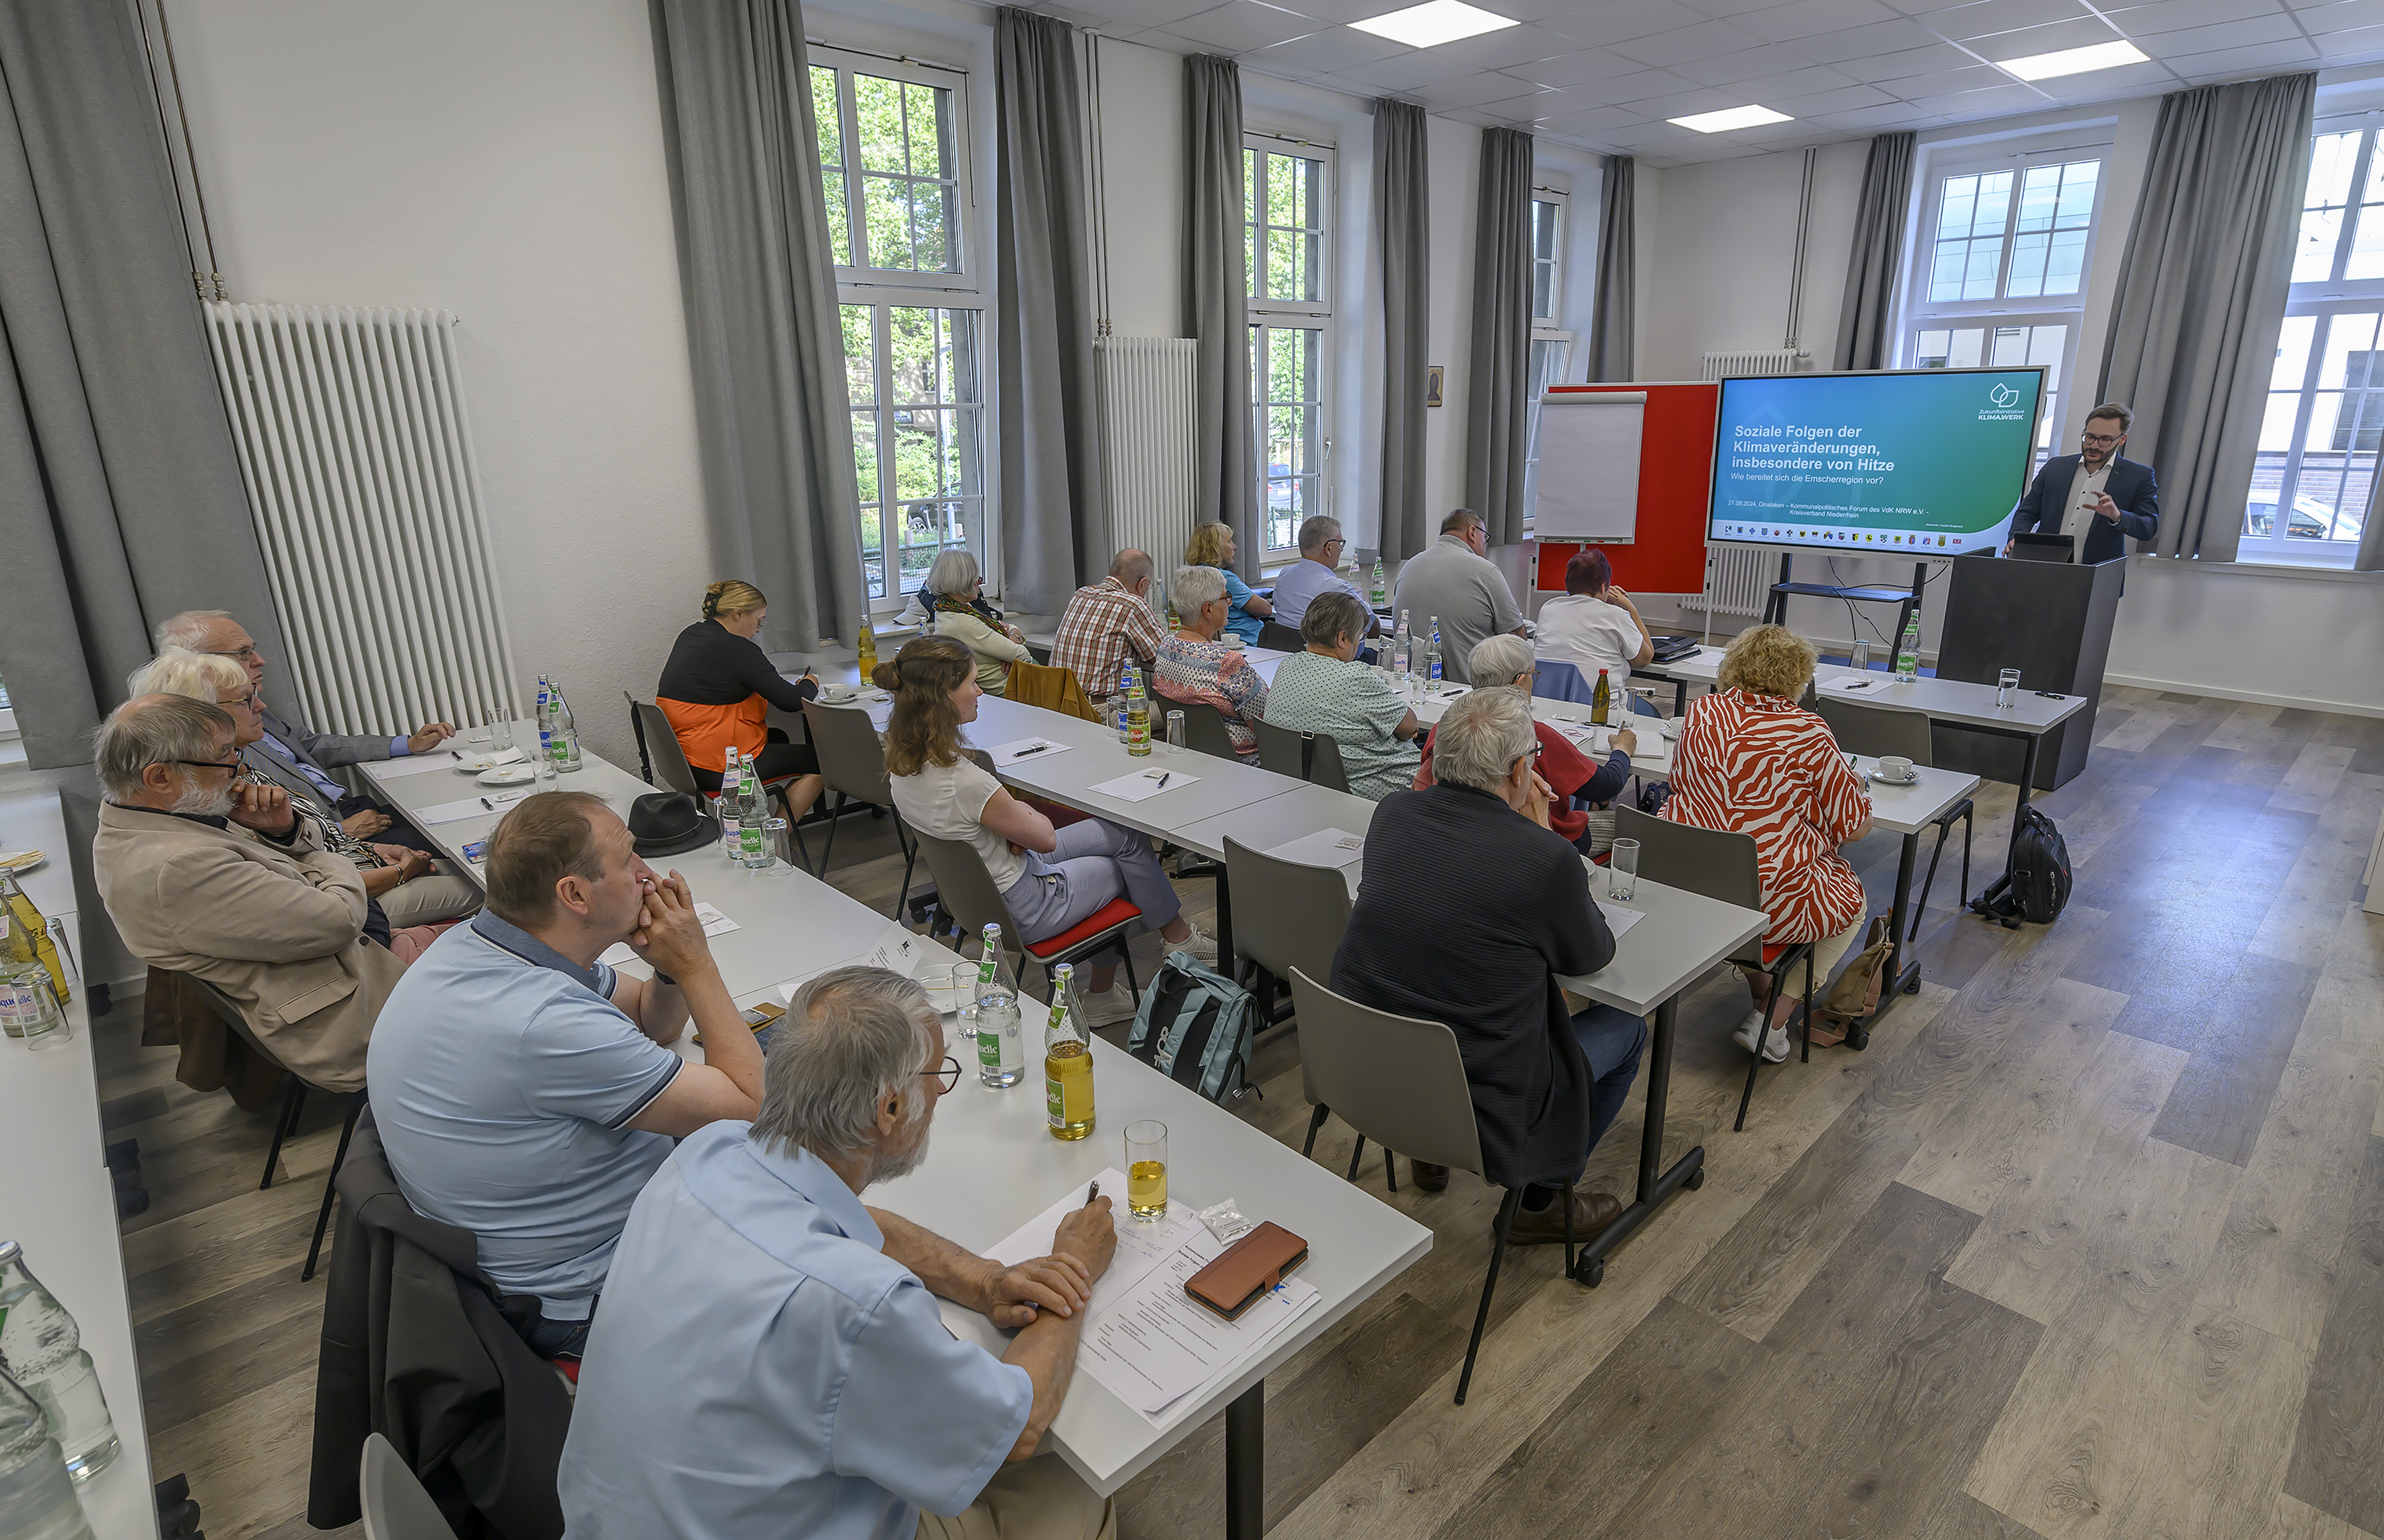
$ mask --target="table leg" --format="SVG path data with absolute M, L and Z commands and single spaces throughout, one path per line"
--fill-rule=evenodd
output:
M 1669 1170 L 1662 1168 L 1663 1136 L 1677 1009 L 1677 998 L 1665 1000 L 1658 1009 L 1641 1071 L 1646 1088 L 1636 1198 L 1610 1225 L 1583 1247 L 1575 1271 L 1575 1279 L 1593 1288 L 1602 1281 L 1606 1258 L 1683 1186 L 1693 1190 L 1703 1185 L 1703 1146 L 1695 1147 Z
M 1215 900 L 1218 955 L 1217 972 L 1229 980 L 1236 978 L 1230 898 L 1229 878 L 1224 863 L 1220 860 L 1215 877 Z
M 1235 1398 L 1226 1408 L 1226 1474 L 1225 1531 L 1228 1540 L 1263 1540 L 1263 1384 L 1262 1379 Z
M 1912 881 L 1917 861 L 1918 834 L 1917 830 L 1902 837 L 1897 876 L 1891 910 L 1891 950 L 1886 962 L 1885 985 L 1881 991 L 1878 1011 L 1883 1012 L 1893 996 L 1917 991 L 1919 968 L 1916 959 L 1907 965 L 1905 954 L 1905 937 L 1908 928 Z M 1856 1025 L 1848 1031 L 1847 1043 L 1858 1050 L 1868 1048 L 1869 1031 Z

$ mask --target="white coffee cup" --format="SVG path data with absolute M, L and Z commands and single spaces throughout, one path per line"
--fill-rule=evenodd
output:
M 1903 781 L 1912 779 L 1914 773 L 1914 764 L 1909 758 L 1902 756 L 1881 756 L 1878 762 L 1880 774 L 1891 780 Z
M 839 683 L 823 685 L 818 698 L 825 703 L 842 703 L 854 698 L 855 690 Z

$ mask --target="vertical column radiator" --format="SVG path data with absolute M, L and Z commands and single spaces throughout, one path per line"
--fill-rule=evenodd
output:
M 451 313 L 430 311 L 208 303 L 205 307 L 211 343 L 268 577 L 290 650 L 294 690 L 308 720 L 335 732 L 398 732 L 429 720 L 477 723 L 494 706 L 516 710 L 509 638 L 492 565 Z
M 1193 411 L 1198 344 L 1193 339 L 1111 336 L 1096 344 L 1103 415 L 1104 475 L 1111 549 L 1138 548 L 1152 555 L 1160 577 L 1152 590 L 1152 608 L 1164 616 L 1166 578 L 1179 564 L 1196 521 L 1196 443 Z
M 1702 609 L 1709 621 L 1714 615 L 1726 614 L 1757 617 L 1764 614 L 1772 578 L 1773 560 L 1763 552 L 1749 549 L 1708 547 L 1704 591 L 1701 599 L 1685 602 L 1685 607 Z M 1794 349 L 1765 350 L 1704 354 L 1701 378 L 1717 381 L 1726 376 L 1782 375 L 1794 372 L 1799 355 Z

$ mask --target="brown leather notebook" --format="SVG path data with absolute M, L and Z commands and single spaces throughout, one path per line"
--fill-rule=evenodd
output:
M 1308 1258 L 1308 1242 L 1269 1221 L 1257 1226 L 1186 1281 L 1185 1289 L 1192 1298 L 1228 1321 L 1237 1319 L 1248 1307 L 1275 1287 L 1285 1274 Z

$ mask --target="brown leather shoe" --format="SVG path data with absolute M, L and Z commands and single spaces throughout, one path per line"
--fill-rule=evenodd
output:
M 1561 1198 L 1537 1212 L 1519 1209 L 1510 1224 L 1509 1244 L 1521 1246 L 1561 1244 L 1566 1240 Z M 1624 1205 L 1609 1193 L 1576 1191 L 1573 1196 L 1573 1239 L 1577 1245 L 1598 1234 L 1619 1217 Z
M 1411 1175 L 1414 1185 L 1419 1190 L 1436 1193 L 1445 1190 L 1448 1182 L 1450 1167 L 1411 1160 Z

